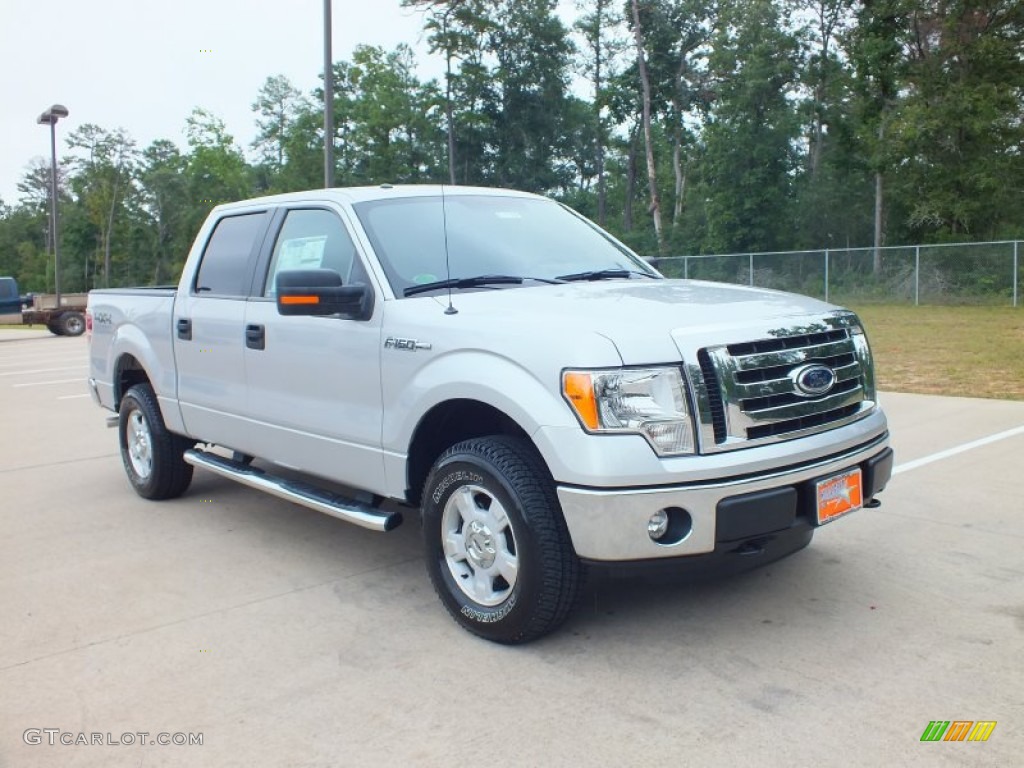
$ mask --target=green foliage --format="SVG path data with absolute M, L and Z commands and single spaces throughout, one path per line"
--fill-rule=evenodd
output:
M 651 89 L 651 145 L 666 253 L 691 254 L 867 245 L 872 241 L 876 182 L 881 180 L 883 238 L 890 243 L 1017 238 L 1024 236 L 1024 113 L 1024 4 L 1010 0 L 637 0 Z M 511 187 L 553 195 L 605 225 L 634 249 L 651 255 L 659 249 L 651 218 L 636 48 L 630 33 L 632 0 L 577 0 L 577 19 L 565 19 L 565 5 L 550 0 L 402 0 L 422 12 L 430 53 L 445 63 L 441 82 L 420 79 L 411 49 L 358 46 L 348 60 L 335 62 L 334 141 L 337 184 L 448 182 Z M 125 131 L 88 124 L 66 137 L 58 182 L 63 289 L 174 282 L 202 219 L 220 202 L 321 186 L 323 177 L 322 88 L 303 94 L 283 76 L 270 76 L 255 95 L 252 104 L 257 133 L 249 160 L 215 114 L 198 108 L 187 117 L 184 147 L 162 138 L 140 151 Z M 49 221 L 50 166 L 36 160 L 18 183 L 19 201 L 0 202 L 0 273 L 16 275 L 25 290 L 53 290 Z M 948 264 L 937 258 L 928 267 L 936 285 L 953 280 Z M 744 264 L 711 266 L 706 276 L 734 279 Z
M 705 131 L 705 191 L 710 249 L 724 252 L 775 250 L 785 246 L 792 209 L 792 176 L 797 166 L 795 147 L 799 126 L 791 97 L 798 76 L 798 39 L 784 28 L 785 21 L 771 0 L 746 0 L 729 5 L 724 12 L 724 23 L 715 38 L 710 64 L 718 86 L 709 124 Z

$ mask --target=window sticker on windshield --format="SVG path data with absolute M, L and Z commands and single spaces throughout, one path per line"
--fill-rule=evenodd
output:
M 411 279 L 416 284 L 424 284 L 436 282 L 438 279 L 435 275 L 431 274 L 418 274 Z
M 315 269 L 321 266 L 326 243 L 326 236 L 290 239 L 283 242 L 279 253 L 277 271 L 297 269 Z

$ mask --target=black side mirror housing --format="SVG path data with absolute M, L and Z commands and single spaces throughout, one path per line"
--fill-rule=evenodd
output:
M 280 315 L 330 316 L 339 315 L 345 319 L 364 320 L 371 318 L 373 307 L 373 290 L 363 283 L 343 286 L 340 274 L 333 270 L 324 269 L 282 271 L 276 275 L 276 304 Z

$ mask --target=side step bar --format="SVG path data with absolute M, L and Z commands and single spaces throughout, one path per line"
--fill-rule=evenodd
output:
M 193 466 L 202 468 L 250 487 L 371 530 L 383 532 L 392 530 L 402 523 L 402 515 L 398 512 L 385 512 L 370 505 L 329 492 L 307 483 L 273 476 L 260 469 L 208 452 L 191 448 L 184 453 L 184 460 Z

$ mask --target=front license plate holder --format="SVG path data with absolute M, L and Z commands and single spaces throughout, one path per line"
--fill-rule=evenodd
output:
M 816 519 L 817 525 L 823 525 L 863 507 L 863 487 L 861 468 L 857 467 L 838 474 L 817 480 L 814 484 L 815 491 Z

